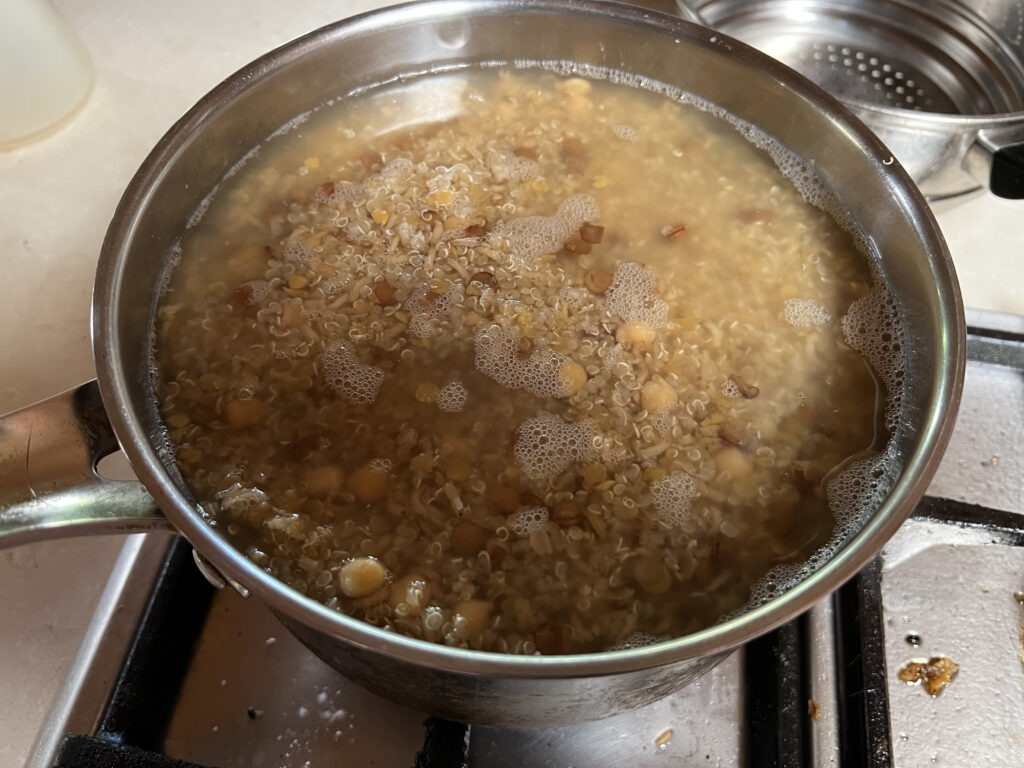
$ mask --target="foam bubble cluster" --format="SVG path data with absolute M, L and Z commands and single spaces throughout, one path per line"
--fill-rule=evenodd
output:
M 512 150 L 505 148 L 488 150 L 486 162 L 489 168 L 497 181 L 524 181 L 532 179 L 539 175 L 539 165 L 529 158 L 516 155 Z
M 386 475 L 391 471 L 392 465 L 392 461 L 387 458 L 375 458 L 368 463 L 367 468 L 370 472 L 377 474 Z
M 657 275 L 636 263 L 628 262 L 620 265 L 616 270 L 611 284 L 606 292 L 606 306 L 610 313 L 618 317 L 624 322 L 639 322 L 655 328 L 664 327 L 667 318 L 668 304 L 655 294 Z
M 233 517 L 240 517 L 253 513 L 265 511 L 270 507 L 270 500 L 266 493 L 256 488 L 248 488 L 236 483 L 216 496 L 222 510 Z
M 547 508 L 540 506 L 522 506 L 510 517 L 509 526 L 516 535 L 524 538 L 533 533 L 540 531 L 549 520 L 549 512 Z
M 534 216 L 511 220 L 501 224 L 492 232 L 492 237 L 499 240 L 504 239 L 515 256 L 526 262 L 532 262 L 544 253 L 552 253 L 560 249 L 568 238 L 584 224 L 599 218 L 600 212 L 595 199 L 588 195 L 577 194 L 564 201 L 553 216 Z
M 825 325 L 831 320 L 831 312 L 822 304 L 812 299 L 800 298 L 786 299 L 784 312 L 786 322 L 796 327 L 803 327 L 807 328 Z
M 657 409 L 650 414 L 650 419 L 652 424 L 657 432 L 662 435 L 670 435 L 674 423 L 670 407 L 662 407 Z
M 568 394 L 571 383 L 563 373 L 570 359 L 548 348 L 536 348 L 526 359 L 519 357 L 519 328 L 504 329 L 496 324 L 478 329 L 475 339 L 475 367 L 482 373 L 502 385 L 511 389 L 523 389 L 539 397 L 564 397 Z
M 557 297 L 569 307 L 575 309 L 579 309 L 586 305 L 590 297 L 589 291 L 584 288 L 567 284 L 560 289 Z
M 899 463 L 894 453 L 893 443 L 888 450 L 880 454 L 855 461 L 831 478 L 826 485 L 826 497 L 830 509 L 835 513 L 837 532 L 840 541 L 857 530 L 862 522 L 864 513 L 868 513 L 879 506 L 897 479 Z
M 285 261 L 297 263 L 306 263 L 312 255 L 312 251 L 306 243 L 300 239 L 294 238 L 286 241 L 283 246 L 283 257 Z
M 902 322 L 900 306 L 885 284 L 876 276 L 875 285 L 870 293 L 854 302 L 840 321 L 847 344 L 866 359 L 870 366 L 882 381 L 886 389 L 886 400 L 885 423 L 888 430 L 893 431 L 898 424 L 902 408 L 903 380 L 907 348 L 906 332 Z
M 320 366 L 325 384 L 347 401 L 353 404 L 370 404 L 374 402 L 384 377 L 384 371 L 374 366 L 361 363 L 354 351 L 349 345 L 341 341 L 334 341 L 324 352 L 320 359 Z
M 650 489 L 651 497 L 660 519 L 665 524 L 672 527 L 682 525 L 689 517 L 693 499 L 696 495 L 696 484 L 692 477 L 683 473 L 675 473 L 651 484 Z
M 456 379 L 444 385 L 440 390 L 435 401 L 439 409 L 445 412 L 460 412 L 464 409 L 466 401 L 468 397 L 468 391 L 464 384 Z
M 271 286 L 269 282 L 265 280 L 252 280 L 241 283 L 239 289 L 245 297 L 244 304 L 250 305 L 262 302 L 269 294 Z
M 427 288 L 422 286 L 413 292 L 406 301 L 405 306 L 412 316 L 409 325 L 410 334 L 416 337 L 423 338 L 435 335 L 436 331 L 429 322 L 431 318 L 437 319 L 447 315 L 454 304 L 462 301 L 463 289 L 461 284 L 453 283 L 441 293 L 431 295 Z
M 414 172 L 414 165 L 411 160 L 404 158 L 398 158 L 389 162 L 380 170 L 379 175 L 384 184 L 389 187 L 393 186 L 400 183 L 409 177 Z
M 721 392 L 725 397 L 732 398 L 741 398 L 742 394 L 736 382 L 729 378 L 721 387 Z
M 314 193 L 314 201 L 321 204 L 337 205 L 343 202 L 357 202 L 363 200 L 368 196 L 364 184 L 355 184 L 347 182 L 330 185 L 321 185 Z
M 648 646 L 673 639 L 668 635 L 655 635 L 643 632 L 635 632 L 608 648 L 609 651 L 626 650 Z
M 515 445 L 515 455 L 522 469 L 529 478 L 537 480 L 552 477 L 566 470 L 571 464 L 594 459 L 596 453 L 592 443 L 596 433 L 589 422 L 570 423 L 549 412 L 541 411 L 535 416 L 527 420 L 519 427 Z
M 639 133 L 636 128 L 629 125 L 615 125 L 611 127 L 613 132 L 619 139 L 630 142 L 636 142 L 639 138 Z

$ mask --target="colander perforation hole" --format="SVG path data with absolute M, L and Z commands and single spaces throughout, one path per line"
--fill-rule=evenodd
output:
M 884 62 L 869 51 L 861 50 L 845 45 L 830 43 L 814 42 L 809 52 L 805 50 L 800 58 L 817 69 L 826 71 L 863 85 L 857 87 L 877 94 L 876 98 L 883 103 L 890 103 L 911 109 L 920 110 L 928 107 L 932 102 L 916 81 L 896 65 Z

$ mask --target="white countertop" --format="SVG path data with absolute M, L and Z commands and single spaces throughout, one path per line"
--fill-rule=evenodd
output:
M 144 3 L 110 0 L 58 0 L 55 4 L 77 31 L 92 54 L 98 76 L 88 102 L 67 126 L 47 139 L 0 155 L 0 257 L 4 266 L 4 295 L 0 312 L 0 414 L 78 384 L 94 375 L 89 340 L 89 307 L 93 276 L 104 231 L 124 187 L 153 144 L 182 113 L 221 79 L 265 51 L 328 22 L 386 4 L 372 0 L 282 2 L 271 0 L 154 0 Z M 79 644 L 81 635 L 120 544 L 115 538 L 27 546 L 0 553 L 0 692 L 1 765 L 21 766 Z M 1019 222 L 1024 205 L 997 200 L 985 194 L 943 211 L 939 218 L 956 261 L 967 306 L 1024 314 L 1024 285 L 1019 264 L 1024 243 Z

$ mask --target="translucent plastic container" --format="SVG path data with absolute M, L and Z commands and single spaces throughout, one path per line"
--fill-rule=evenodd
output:
M 62 125 L 86 100 L 93 84 L 94 72 L 88 53 L 78 37 L 47 0 L 0 0 L 0 151 L 46 135 Z

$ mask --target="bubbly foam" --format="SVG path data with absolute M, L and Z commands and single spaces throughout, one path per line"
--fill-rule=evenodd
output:
M 863 525 L 880 506 L 898 480 L 903 464 L 894 440 L 899 431 L 904 410 L 904 371 L 908 346 L 900 306 L 882 278 L 873 262 L 869 262 L 873 273 L 873 286 L 870 293 L 854 302 L 840 321 L 847 344 L 865 359 L 885 387 L 885 427 L 889 434 L 887 444 L 879 453 L 854 459 L 827 480 L 825 489 L 828 506 L 834 517 L 835 525 L 830 539 L 802 563 L 777 565 L 752 588 L 749 606 L 755 607 L 768 601 L 789 589 L 830 559 Z
M 249 513 L 264 511 L 270 507 L 270 500 L 266 493 L 259 489 L 243 487 L 239 483 L 235 483 L 229 488 L 217 494 L 217 499 L 222 510 L 232 517 L 241 517 Z
M 312 252 L 308 245 L 300 239 L 293 238 L 286 241 L 283 246 L 283 257 L 285 261 L 303 264 L 307 262 L 311 256 Z
M 505 240 L 514 256 L 527 263 L 535 261 L 541 254 L 557 252 L 569 237 L 585 223 L 596 220 L 601 215 L 595 199 L 590 195 L 577 194 L 565 200 L 553 216 L 533 216 L 510 220 L 499 225 L 491 234 L 490 240 L 495 243 Z
M 379 176 L 383 183 L 390 188 L 399 184 L 407 179 L 414 172 L 414 165 L 411 160 L 404 158 L 397 158 L 387 163 L 379 172 Z
M 902 319 L 902 309 L 888 288 L 879 276 L 875 275 L 874 285 L 870 293 L 854 302 L 840 321 L 847 344 L 864 357 L 883 383 L 886 390 L 885 426 L 890 432 L 898 426 L 903 406 L 903 378 L 908 345 Z
M 314 200 L 319 203 L 333 205 L 337 205 L 343 202 L 359 202 L 365 200 L 367 196 L 366 187 L 362 184 L 357 184 L 349 182 L 334 183 L 329 192 L 322 184 L 314 193 Z
M 549 412 L 541 411 L 535 416 L 527 420 L 519 427 L 515 445 L 515 455 L 524 473 L 531 479 L 538 480 L 556 476 L 575 463 L 592 460 L 596 453 L 593 444 L 595 433 L 593 426 L 589 422 L 570 423 Z
M 608 648 L 609 651 L 627 650 L 644 647 L 667 641 L 673 639 L 668 635 L 655 635 L 643 632 L 635 632 Z
M 386 475 L 392 470 L 392 463 L 391 459 L 385 458 L 375 458 L 369 462 L 367 466 L 368 470 L 376 474 Z
M 524 538 L 533 533 L 540 531 L 549 520 L 549 510 L 542 506 L 521 506 L 511 517 L 509 523 L 510 528 L 516 535 Z
M 250 305 L 262 302 L 269 294 L 271 286 L 269 282 L 265 280 L 251 280 L 242 283 L 238 288 L 247 290 L 243 293 L 245 305 Z
M 524 181 L 536 178 L 539 174 L 539 165 L 529 158 L 516 155 L 511 149 L 502 148 L 488 150 L 486 161 L 489 168 L 497 181 Z
M 567 397 L 571 383 L 563 373 L 566 365 L 570 362 L 569 358 L 546 347 L 537 348 L 525 360 L 519 356 L 519 328 L 504 329 L 496 324 L 478 329 L 475 339 L 475 367 L 482 373 L 502 385 L 511 389 L 523 389 L 539 397 Z
M 463 383 L 457 380 L 454 380 L 444 385 L 440 390 L 435 401 L 439 409 L 445 412 L 461 412 L 464 408 L 469 394 L 467 389 Z
M 453 305 L 461 301 L 463 294 L 463 286 L 458 283 L 452 283 L 440 294 L 435 293 L 428 301 L 428 288 L 422 286 L 414 291 L 405 302 L 405 307 L 412 315 L 409 325 L 410 334 L 416 337 L 423 338 L 436 335 L 437 330 L 430 324 L 430 319 L 440 319 L 449 313 Z
M 690 516 L 692 502 L 696 495 L 696 485 L 694 479 L 685 473 L 675 473 L 651 484 L 650 489 L 651 498 L 658 513 L 659 519 L 667 526 L 674 527 L 682 525 Z
M 334 341 L 324 352 L 320 359 L 320 367 L 325 384 L 344 399 L 353 404 L 370 404 L 375 401 L 384 377 L 384 371 L 374 366 L 361 363 L 351 346 L 341 341 Z
M 792 298 L 786 300 L 784 314 L 786 322 L 793 326 L 807 328 L 825 325 L 831 320 L 831 314 L 825 306 L 816 300 L 804 298 Z
M 654 293 L 657 278 L 655 274 L 636 263 L 628 262 L 620 265 L 616 270 L 611 284 L 606 292 L 606 306 L 609 312 L 624 322 L 640 322 L 655 328 L 664 327 L 667 318 L 668 304 Z
M 729 378 L 721 387 L 721 392 L 725 397 L 732 398 L 741 398 L 742 394 L 736 382 Z
M 639 140 L 639 133 L 636 128 L 628 125 L 614 125 L 612 128 L 613 133 L 622 140 L 630 142 L 635 142 Z
M 672 409 L 669 407 L 660 407 L 650 414 L 651 423 L 659 434 L 664 435 L 670 435 L 673 425 Z

